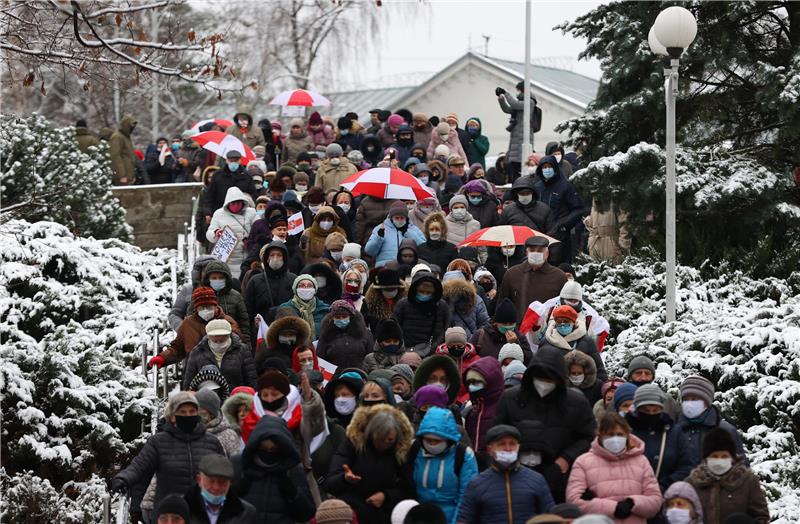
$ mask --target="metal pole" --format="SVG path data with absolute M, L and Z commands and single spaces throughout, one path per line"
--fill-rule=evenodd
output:
M 666 322 L 670 323 L 676 321 L 676 168 L 675 164 L 676 160 L 675 108 L 678 80 L 678 71 L 679 59 L 671 58 L 670 63 L 670 68 L 664 71 L 667 78 L 665 89 L 666 107 Z
M 153 376 L 152 383 L 156 398 L 157 400 L 159 395 L 158 384 L 159 372 L 158 368 L 154 366 L 152 369 Z M 151 418 L 151 434 L 155 434 L 157 426 L 158 412 L 154 411 Z M 153 340 L 153 353 L 155 357 L 158 353 L 157 331 L 156 336 Z
M 110 508 L 111 496 L 107 493 L 103 498 L 103 524 L 110 524 Z
M 521 151 L 521 164 L 523 167 L 531 153 L 532 145 L 531 147 L 530 118 L 531 113 L 530 92 L 530 67 L 531 27 L 531 0 L 526 0 L 525 7 L 525 66 L 523 95 L 524 103 L 523 122 L 518 123 L 518 125 L 523 125 L 523 143 Z

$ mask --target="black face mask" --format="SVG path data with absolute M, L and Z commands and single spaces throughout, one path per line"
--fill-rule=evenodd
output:
M 416 158 L 417 158 L 422 162 L 426 161 L 425 160 L 425 153 L 421 152 L 414 152 L 416 153 L 411 155 Z
M 390 345 L 381 345 L 381 348 L 384 353 L 389 354 L 397 354 L 399 351 L 401 347 L 399 344 L 392 344 Z
M 480 285 L 483 289 L 487 293 L 491 291 L 492 290 L 494 286 L 492 282 L 491 281 L 489 282 L 481 282 Z
M 262 407 L 266 410 L 270 411 L 275 412 L 280 409 L 283 405 L 286 399 L 283 397 L 274 401 L 269 402 L 264 400 L 259 397 L 259 401 L 261 402 Z
M 582 309 L 583 304 L 582 301 L 575 305 L 571 304 L 568 304 L 565 300 L 561 299 L 560 301 L 561 305 L 568 305 L 573 308 L 576 312 L 580 313 Z
M 181 431 L 185 433 L 191 433 L 200 421 L 199 415 L 187 416 L 181 416 L 175 415 L 175 426 Z
M 366 407 L 382 404 L 386 404 L 386 401 L 382 400 L 361 400 L 361 406 Z
M 650 414 L 637 413 L 637 418 L 644 423 L 647 427 L 653 427 L 659 425 L 661 418 L 661 414 L 654 415 Z
M 259 450 L 257 454 L 259 459 L 266 465 L 270 466 L 277 464 L 280 458 L 280 453 L 276 451 L 267 451 Z
M 448 350 L 449 354 L 455 357 L 459 357 L 463 356 L 466 350 L 466 347 L 460 348 L 449 348 L 448 346 Z

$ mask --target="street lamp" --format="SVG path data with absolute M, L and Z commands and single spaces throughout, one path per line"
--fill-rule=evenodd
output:
M 675 131 L 675 102 L 677 93 L 679 58 L 685 49 L 693 42 L 697 32 L 696 20 L 690 11 L 682 7 L 672 6 L 660 12 L 649 32 L 648 40 L 651 51 L 656 55 L 666 57 L 664 71 L 665 79 L 666 125 L 666 322 L 676 321 L 676 172 L 675 168 L 676 154 Z

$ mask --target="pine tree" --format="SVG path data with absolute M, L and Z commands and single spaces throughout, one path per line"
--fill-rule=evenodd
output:
M 695 265 L 746 256 L 753 274 L 789 274 L 800 260 L 800 208 L 791 172 L 800 162 L 800 2 L 768 1 L 764 2 L 685 2 L 680 4 L 692 11 L 698 22 L 698 36 L 681 58 L 681 79 L 677 105 L 678 175 L 678 257 L 684 263 Z M 602 207 L 613 200 L 630 213 L 631 225 L 639 243 L 663 249 L 665 164 L 663 151 L 665 123 L 663 63 L 648 50 L 647 34 L 660 10 L 677 2 L 619 2 L 601 6 L 561 28 L 566 32 L 589 41 L 582 56 L 598 58 L 604 69 L 598 95 L 586 115 L 564 122 L 559 129 L 567 132 L 589 166 L 573 179 L 580 190 L 598 199 Z

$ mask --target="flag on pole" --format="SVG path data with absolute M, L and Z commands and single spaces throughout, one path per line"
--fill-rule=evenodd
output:
M 536 300 L 530 304 L 520 325 L 520 332 L 525 335 L 528 335 L 538 331 L 542 326 L 539 325 L 551 315 L 553 309 L 561 305 L 559 296 L 550 299 L 543 303 Z M 606 339 L 610 331 L 610 325 L 607 320 L 603 317 L 590 305 L 584 301 L 582 311 L 584 318 L 588 317 L 590 320 L 590 325 L 586 328 L 597 341 L 598 345 L 598 350 L 602 351 Z M 530 335 L 527 339 L 531 340 Z
M 294 235 L 302 233 L 304 230 L 304 224 L 302 214 L 302 212 L 298 212 L 289 217 L 288 222 L 288 235 Z
M 333 377 L 337 369 L 337 366 L 329 362 L 324 359 L 317 356 L 318 363 L 319 369 L 322 373 L 323 377 L 323 386 L 327 385 L 327 384 Z

